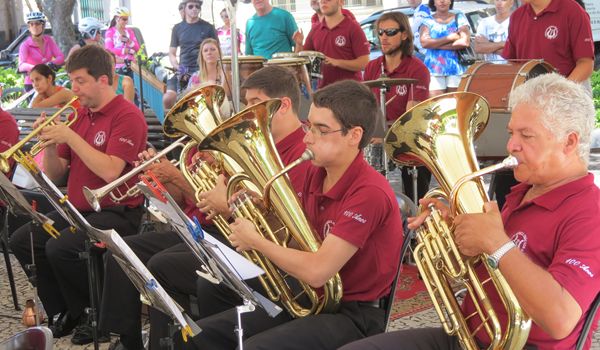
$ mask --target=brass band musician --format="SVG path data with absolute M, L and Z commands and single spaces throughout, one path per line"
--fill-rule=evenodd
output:
M 245 349 L 333 349 L 353 340 L 383 331 L 384 310 L 380 308 L 380 299 L 388 295 L 396 269 L 402 239 L 401 228 L 401 215 L 392 190 L 385 178 L 368 165 L 364 159 L 361 150 L 369 141 L 374 127 L 373 115 L 377 113 L 376 99 L 369 89 L 354 81 L 342 81 L 323 88 L 314 94 L 306 128 L 305 144 L 315 154 L 313 165 L 306 174 L 301 200 L 309 221 L 323 240 L 321 247 L 314 253 L 283 247 L 261 237 L 248 220 L 239 218 L 231 225 L 233 232 L 231 241 L 238 250 L 255 249 L 267 256 L 272 262 L 293 276 L 318 288 L 339 271 L 344 291 L 339 311 L 335 313 L 322 313 L 294 319 L 285 312 L 272 319 L 261 308 L 244 315 Z M 205 317 L 197 322 L 204 331 L 193 339 L 195 347 L 205 349 L 234 349 L 237 343 L 235 334 L 231 330 L 236 326 L 236 312 L 233 308 L 239 300 L 226 299 L 227 292 L 217 286 L 205 283 L 200 285 L 198 294 L 200 310 L 205 310 Z M 220 308 L 225 311 L 207 316 L 205 307 L 215 312 Z
M 574 349 L 592 301 L 600 291 L 600 278 L 597 271 L 600 266 L 600 192 L 588 170 L 590 135 L 593 125 L 594 108 L 592 101 L 581 86 L 555 73 L 540 76 L 526 82 L 511 93 L 512 116 L 508 125 L 509 139 L 506 150 L 520 161 L 513 174 L 522 184 L 513 186 L 501 214 L 495 202 L 487 202 L 482 214 L 465 214 L 454 217 L 455 241 L 461 253 L 468 257 L 487 253 L 505 278 L 522 308 L 533 319 L 526 349 Z M 342 350 L 367 349 L 459 349 L 458 338 L 448 335 L 441 328 L 408 330 L 384 334 L 348 345 Z M 500 319 L 503 330 L 506 326 L 507 315 L 492 284 L 486 284 L 485 290 Z M 486 347 L 490 340 L 481 329 L 474 337 L 478 345 Z M 473 312 L 473 301 L 467 297 L 462 306 L 465 316 Z M 423 222 L 425 214 L 409 219 L 410 227 L 415 228 Z M 422 200 L 421 204 L 433 203 L 447 213 L 447 207 L 437 200 Z M 590 349 L 591 335 L 597 325 L 597 316 L 583 348 Z M 472 329 L 476 317 L 468 321 Z M 477 274 L 484 268 L 480 265 Z
M 109 53 L 99 46 L 88 45 L 73 53 L 66 64 L 66 69 L 72 82 L 72 87 L 82 106 L 78 111 L 78 119 L 69 127 L 61 123 L 44 127 L 39 137 L 45 147 L 43 162 L 47 176 L 54 181 L 63 178 L 68 172 L 67 193 L 70 201 L 93 226 L 104 229 L 113 228 L 123 235 L 136 234 L 142 212 L 140 206 L 142 198 L 132 198 L 116 205 L 108 198 L 102 202 L 103 211 L 95 213 L 84 198 L 82 187 L 98 188 L 112 181 L 130 169 L 137 156 L 145 147 L 147 135 L 147 127 L 143 114 L 132 104 L 116 95 L 111 86 L 113 77 L 112 60 Z M 53 226 L 62 232 L 58 239 L 53 239 L 40 228 L 28 224 L 15 231 L 10 240 L 10 247 L 23 267 L 31 262 L 30 243 L 29 236 L 33 232 L 33 243 L 38 271 L 38 290 L 51 324 L 54 316 L 59 316 L 51 326 L 55 339 L 67 335 L 78 325 L 82 325 L 72 340 L 76 344 L 92 342 L 84 310 L 89 304 L 88 273 L 85 262 L 79 258 L 79 253 L 85 251 L 84 244 L 88 236 L 83 232 L 71 232 L 68 224 L 56 211 L 47 215 L 55 222 Z M 36 123 L 40 122 L 45 118 L 43 113 Z

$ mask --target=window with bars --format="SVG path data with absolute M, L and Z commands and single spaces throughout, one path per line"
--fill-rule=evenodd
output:
M 271 3 L 273 6 L 281 8 L 286 10 L 290 12 L 296 11 L 296 1 L 294 0 L 273 0 Z
M 80 8 L 81 18 L 88 17 L 93 17 L 98 19 L 101 21 L 106 21 L 105 17 L 103 5 L 103 0 L 79 0 Z
M 348 7 L 358 7 L 377 6 L 382 6 L 382 0 L 349 0 L 344 4 Z

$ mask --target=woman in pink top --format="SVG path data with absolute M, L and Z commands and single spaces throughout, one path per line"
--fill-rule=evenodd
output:
M 115 54 L 117 60 L 116 69 L 122 74 L 130 73 L 123 70 L 125 66 L 125 60 L 131 61 L 135 61 L 135 55 L 140 46 L 132 29 L 126 27 L 130 14 L 128 9 L 124 7 L 119 7 L 115 9 L 113 18 L 108 29 L 105 34 L 105 45 L 106 49 Z
M 33 86 L 30 78 L 28 74 L 34 66 L 41 63 L 46 64 L 53 68 L 64 63 L 64 56 L 52 37 L 44 35 L 44 28 L 46 19 L 42 12 L 32 12 L 27 15 L 26 19 L 31 36 L 22 43 L 19 49 L 19 63 L 18 70 L 28 75 L 25 78 L 25 87 L 27 91 L 31 90 Z

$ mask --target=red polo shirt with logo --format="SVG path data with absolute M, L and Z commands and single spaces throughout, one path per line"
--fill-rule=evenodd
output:
M 3 152 L 7 150 L 17 143 L 19 139 L 19 131 L 14 117 L 9 113 L 5 111 L 0 108 L 0 152 Z M 10 162 L 11 166 L 14 162 L 11 158 Z
M 147 125 L 144 116 L 137 107 L 124 99 L 122 95 L 118 95 L 99 111 L 93 112 L 87 107 L 78 108 L 78 118 L 71 127 L 76 133 L 97 150 L 103 153 L 120 158 L 127 163 L 122 173 L 123 175 L 132 168 L 133 162 L 139 159 L 137 155 L 146 148 L 147 134 Z M 104 180 L 91 171 L 68 145 L 61 144 L 57 146 L 59 157 L 67 160 L 70 164 L 70 171 L 67 184 L 67 190 L 70 202 L 78 209 L 85 212 L 93 210 L 83 196 L 82 187 L 86 186 L 91 189 L 96 189 L 107 184 Z M 119 203 L 114 203 L 107 195 L 101 202 L 101 208 L 123 205 L 131 207 L 139 206 L 144 199 L 140 196 L 126 199 Z M 136 176 L 126 183 L 131 187 L 139 181 Z
M 574 0 L 552 0 L 550 4 L 540 13 L 536 15 L 529 3 L 521 6 L 511 15 L 507 42 L 502 53 L 503 57 L 507 59 L 544 59 L 554 66 L 562 75 L 567 76 L 572 72 L 578 59 L 588 57 L 594 59 L 594 48 L 589 15 Z
M 410 78 L 417 79 L 417 83 L 413 84 L 403 84 L 391 86 L 386 94 L 386 102 L 390 102 L 386 104 L 386 119 L 391 122 L 403 115 L 406 110 L 407 103 L 412 100 L 418 102 L 426 100 L 429 96 L 429 89 L 430 75 L 429 71 L 422 61 L 411 56 L 407 56 L 402 58 L 400 65 L 394 71 L 390 72 L 386 69 L 384 74 L 389 78 Z M 365 69 L 364 76 L 365 81 L 378 79 L 381 75 L 381 68 L 385 63 L 385 56 L 381 56 L 369 62 Z M 371 88 L 379 101 L 380 95 L 379 88 Z
M 392 189 L 387 180 L 365 161 L 361 151 L 334 186 L 324 194 L 322 190 L 326 172 L 324 168 L 312 166 L 307 173 L 303 193 L 301 200 L 309 221 L 323 240 L 329 234 L 333 234 L 357 247 L 357 251 L 339 272 L 344 286 L 343 301 L 369 301 L 378 299 L 388 294 L 396 271 L 403 239 L 401 214 Z
M 520 204 L 524 196 L 531 186 L 523 183 L 514 186 L 507 197 L 502 213 L 502 217 L 507 235 L 512 239 L 520 250 L 534 263 L 548 271 L 553 277 L 576 301 L 584 313 L 571 334 L 563 339 L 557 340 L 545 333 L 538 325 L 533 322 L 527 343 L 535 345 L 540 349 L 574 349 L 578 337 L 581 332 L 589 307 L 600 290 L 600 190 L 594 183 L 592 173 L 584 177 L 563 185 L 528 202 Z M 506 329 L 507 316 L 497 293 L 489 283 L 485 288 L 495 309 L 499 314 L 502 327 Z M 468 297 L 463 305 L 466 314 L 470 314 L 474 309 L 472 302 Z M 490 343 L 484 332 L 480 332 L 477 337 L 485 344 Z M 589 336 L 593 334 L 598 322 L 597 316 Z M 592 343 L 588 337 L 586 349 Z M 476 320 L 470 322 L 472 328 Z M 482 270 L 481 265 L 478 272 Z
M 286 166 L 296 160 L 302 155 L 306 148 L 303 139 L 305 134 L 301 126 L 293 132 L 278 142 L 275 146 L 282 162 L 284 166 Z M 300 194 L 303 189 L 306 173 L 312 165 L 310 161 L 304 161 L 289 171 L 287 174 L 295 191 Z
M 319 24 L 312 27 L 305 41 L 304 50 L 309 50 L 321 52 L 326 56 L 337 59 L 352 60 L 364 55 L 368 55 L 370 51 L 370 46 L 364 33 L 357 22 L 345 16 L 344 18 L 338 25 L 331 29 L 327 27 L 325 19 Z M 354 72 L 323 63 L 322 68 L 323 79 L 320 82 L 319 89 L 340 80 L 351 79 L 361 81 L 363 76 L 360 71 Z

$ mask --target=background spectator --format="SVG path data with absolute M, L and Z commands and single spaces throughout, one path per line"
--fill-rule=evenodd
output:
M 30 76 L 33 86 L 37 94 L 31 102 L 31 108 L 58 108 L 62 107 L 76 95 L 72 91 L 64 87 L 55 85 L 56 73 L 45 64 L 38 64 L 31 69 Z M 79 102 L 75 102 L 74 107 L 79 108 Z
M 245 51 L 246 55 L 255 55 L 270 59 L 274 53 L 281 52 L 291 52 L 294 45 L 293 35 L 297 32 L 298 28 L 293 16 L 285 10 L 272 6 L 268 0 L 251 0 L 256 12 L 247 22 L 246 27 L 246 46 Z
M 219 40 L 221 52 L 224 56 L 231 56 L 232 52 L 231 31 L 229 14 L 227 12 L 224 8 L 220 13 L 221 18 L 225 24 L 223 26 L 217 29 L 217 33 Z M 242 52 L 241 50 L 243 42 L 243 38 L 241 34 L 237 28 L 238 52 L 240 55 Z
M 132 29 L 126 27 L 130 14 L 129 10 L 124 7 L 119 7 L 114 10 L 114 15 L 109 27 L 105 34 L 105 46 L 108 51 L 114 53 L 116 57 L 116 69 L 122 73 L 132 77 L 132 71 L 126 66 L 126 61 L 135 62 L 135 55 L 140 46 Z
M 105 27 L 98 19 L 91 17 L 82 18 L 78 24 L 78 29 L 80 33 L 81 37 L 78 42 L 69 51 L 67 58 L 70 56 L 73 51 L 83 46 L 91 44 L 102 45 L 102 41 L 101 30 Z
M 481 19 L 477 28 L 477 34 L 474 41 L 474 49 L 476 53 L 484 54 L 484 60 L 491 61 L 505 62 L 501 54 L 508 36 L 508 29 L 514 0 L 495 0 L 496 15 Z
M 420 38 L 420 28 L 423 23 L 425 19 L 431 18 L 431 10 L 427 5 L 422 3 L 422 0 L 408 0 L 408 3 L 414 11 L 413 14 L 413 20 L 411 26 L 412 31 L 414 36 L 414 41 L 415 51 L 414 56 L 418 58 L 423 61 L 425 56 L 426 49 L 424 49 L 421 43 Z
M 19 48 L 19 63 L 18 70 L 27 74 L 24 81 L 26 91 L 30 91 L 32 88 L 31 80 L 28 74 L 34 66 L 41 63 L 45 63 L 54 68 L 64 63 L 64 55 L 51 37 L 44 34 L 44 28 L 46 19 L 43 13 L 39 12 L 31 12 L 26 17 L 26 21 L 28 25 L 28 29 L 31 35 L 23 42 Z
M 430 19 L 425 19 L 420 30 L 421 42 L 423 47 L 427 49 L 424 62 L 431 73 L 430 96 L 435 96 L 445 92 L 455 91 L 466 68 L 459 63 L 456 51 L 469 46 L 470 42 L 470 29 L 467 18 L 461 11 L 450 12 L 453 6 L 454 0 L 429 0 L 429 6 L 431 10 L 435 12 Z

